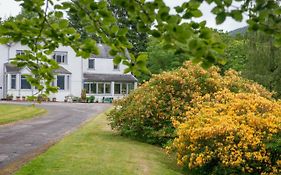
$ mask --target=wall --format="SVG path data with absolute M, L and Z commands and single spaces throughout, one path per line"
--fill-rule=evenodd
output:
M 83 62 L 83 67 L 84 73 L 89 73 L 106 74 L 123 74 L 124 71 L 126 67 L 122 64 L 119 65 L 119 70 L 114 70 L 113 68 L 114 64 L 113 63 L 113 59 L 107 58 L 89 58 L 91 59 L 95 59 L 95 69 L 89 69 L 88 66 L 88 59 L 84 59 Z

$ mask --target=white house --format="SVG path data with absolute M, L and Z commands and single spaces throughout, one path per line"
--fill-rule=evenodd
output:
M 57 86 L 59 89 L 56 94 L 51 94 L 49 98 L 55 98 L 59 101 L 63 101 L 65 97 L 71 95 L 80 97 L 82 89 L 86 89 L 87 95 L 88 96 L 94 95 L 96 99 L 100 101 L 104 98 L 120 98 L 127 94 L 137 86 L 137 80 L 132 74 L 124 74 L 125 65 L 122 64 L 118 65 L 113 65 L 113 58 L 108 54 L 109 48 L 103 44 L 98 44 L 100 51 L 100 55 L 94 55 L 88 59 L 82 59 L 81 57 L 77 57 L 74 51 L 69 47 L 61 46 L 54 52 L 51 59 L 55 59 L 59 64 L 60 68 L 54 71 L 55 79 L 53 86 Z M 0 99 L 6 98 L 9 95 L 13 95 L 13 98 L 20 97 L 20 98 L 36 94 L 36 89 L 29 84 L 23 75 L 30 73 L 30 69 L 26 68 L 21 69 L 8 62 L 18 54 L 23 54 L 25 50 L 29 50 L 29 48 L 18 43 L 14 43 L 7 45 L 0 45 Z

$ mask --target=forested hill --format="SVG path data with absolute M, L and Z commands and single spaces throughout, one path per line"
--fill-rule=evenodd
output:
M 234 36 L 236 36 L 238 34 L 245 34 L 248 28 L 248 26 L 244 26 L 246 27 L 242 27 L 229 32 L 229 35 Z

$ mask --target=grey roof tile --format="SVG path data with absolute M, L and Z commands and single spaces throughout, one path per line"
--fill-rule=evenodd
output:
M 5 63 L 4 66 L 5 64 L 6 72 L 9 73 L 20 73 L 21 70 L 22 69 L 13 64 L 9 63 Z M 72 73 L 63 67 L 61 66 L 59 66 L 59 68 L 53 71 L 53 73 L 58 74 L 72 74 Z
M 19 73 L 21 69 L 22 68 L 20 68 L 13 64 L 9 63 L 5 63 L 4 65 L 6 69 L 6 72 L 9 73 Z
M 53 70 L 53 73 L 58 74 L 73 74 L 71 72 L 64 68 L 64 67 L 61 66 L 57 69 Z

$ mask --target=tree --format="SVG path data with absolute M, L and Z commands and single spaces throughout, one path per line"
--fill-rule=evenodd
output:
M 162 42 L 155 38 L 153 38 L 153 37 L 149 38 L 148 47 L 147 47 L 147 54 L 148 54 L 147 67 L 151 74 L 143 74 L 142 75 L 137 77 L 138 78 L 139 82 L 142 82 L 151 78 L 151 74 L 159 74 L 159 73 L 162 73 L 163 71 L 170 71 L 170 70 L 173 70 L 182 66 L 185 61 L 187 61 L 189 59 L 189 55 L 186 54 L 185 53 L 175 53 L 175 50 L 171 49 L 166 50 Z
M 142 52 L 146 52 L 148 39 L 148 35 L 146 32 L 142 32 L 138 31 L 136 21 L 129 18 L 128 11 L 124 8 L 120 6 L 115 5 L 112 0 L 107 0 L 107 1 L 109 8 L 112 12 L 117 21 L 117 25 L 121 28 L 127 28 L 128 30 L 126 37 L 127 37 L 129 42 L 131 43 L 133 47 L 130 49 L 128 50 L 136 56 L 140 53 Z
M 225 43 L 226 47 L 224 53 L 225 63 L 223 64 L 219 64 L 217 65 L 221 68 L 221 72 L 223 73 L 227 70 L 229 69 L 233 69 L 237 71 L 241 72 L 246 69 L 245 68 L 246 66 L 245 65 L 247 61 L 247 51 L 248 40 L 242 35 L 241 35 L 237 37 L 231 36 L 227 33 L 218 32 L 218 38 L 219 38 Z
M 277 92 L 276 93 L 275 97 L 280 98 L 281 96 L 281 67 L 280 68 L 281 62 L 281 49 L 274 46 L 273 43 L 273 39 L 271 36 L 258 32 L 248 33 L 246 38 L 248 38 L 247 53 L 247 59 L 246 68 L 243 72 L 244 76 L 257 82 L 265 86 L 268 90 Z
M 35 70 L 32 72 L 37 78 L 29 77 L 30 82 L 34 85 L 38 86 L 40 91 L 44 90 L 48 93 L 51 87 L 47 84 L 52 80 L 51 71 L 56 67 L 46 56 L 50 54 L 61 44 L 66 46 L 70 46 L 76 51 L 77 55 L 87 59 L 92 54 L 97 54 L 96 40 L 92 37 L 81 41 L 79 32 L 76 31 L 64 17 L 64 12 L 70 12 L 78 17 L 88 33 L 95 33 L 103 42 L 111 47 L 110 54 L 115 57 L 114 60 L 115 65 L 121 62 L 128 66 L 125 72 L 132 72 L 136 75 L 148 71 L 145 62 L 148 56 L 144 53 L 137 55 L 128 53 L 126 49 L 132 49 L 133 46 L 126 37 L 129 29 L 119 27 L 113 12 L 109 9 L 106 0 L 95 1 L 91 0 L 82 0 L 78 1 L 74 0 L 67 1 L 43 0 L 15 0 L 21 3 L 21 5 L 27 12 L 34 12 L 39 14 L 28 19 L 19 20 L 3 22 L 0 27 L 0 43 L 4 44 L 10 42 L 20 42 L 30 47 L 31 51 L 27 52 L 24 56 L 15 58 L 14 62 L 19 66 L 27 66 Z M 203 16 L 199 8 L 203 2 L 214 3 L 214 7 L 212 13 L 216 15 L 216 21 L 218 25 L 225 21 L 226 17 L 230 17 L 238 21 L 242 21 L 243 17 L 242 13 L 249 12 L 249 18 L 248 22 L 250 30 L 259 30 L 271 34 L 277 47 L 281 44 L 281 17 L 280 2 L 275 0 L 244 0 L 239 8 L 231 9 L 233 2 L 242 0 L 225 0 L 221 1 L 215 0 L 193 0 L 187 1 L 175 8 L 177 14 L 170 14 L 170 8 L 161 0 L 148 1 L 142 0 L 112 0 L 112 4 L 125 9 L 128 13 L 128 19 L 136 23 L 138 32 L 144 32 L 157 38 L 162 41 L 166 49 L 170 48 L 174 49 L 178 52 L 189 54 L 194 62 L 200 62 L 203 67 L 208 67 L 216 62 L 222 62 L 222 57 L 224 48 L 222 43 L 216 40 L 212 31 L 205 26 L 206 22 L 197 22 L 193 19 Z M 54 7 L 54 11 L 48 11 L 48 7 L 51 3 Z M 46 84 L 41 86 L 42 81 Z
M 118 27 L 123 28 L 129 29 L 126 35 L 126 36 L 133 47 L 129 49 L 134 55 L 138 55 L 138 53 L 147 51 L 146 50 L 148 40 L 148 36 L 147 33 L 143 32 L 138 32 L 136 23 L 132 20 L 130 20 L 128 16 L 128 12 L 123 8 L 119 6 L 114 5 L 111 0 L 107 0 L 107 5 L 109 9 L 113 14 L 117 21 L 116 22 L 118 26 Z M 81 35 L 81 39 L 93 38 L 94 39 L 98 42 L 102 42 L 100 37 L 99 37 L 94 33 L 88 32 L 78 16 L 73 11 L 69 11 L 68 13 L 68 17 L 70 25 L 76 29 L 80 34 Z M 77 2 L 75 3 L 80 3 L 81 0 L 74 0 Z

